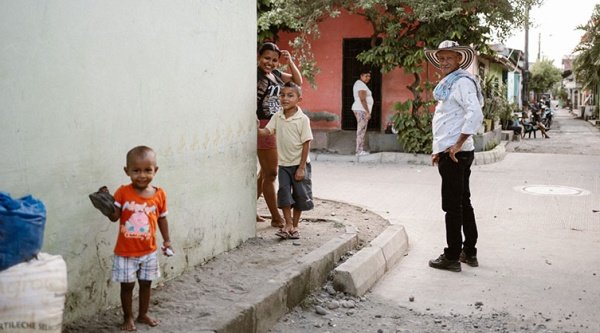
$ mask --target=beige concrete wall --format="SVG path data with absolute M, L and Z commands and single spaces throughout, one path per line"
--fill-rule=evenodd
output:
M 154 183 L 167 189 L 171 235 L 177 255 L 168 259 L 161 257 L 164 279 L 173 278 L 184 270 L 236 246 L 255 233 L 255 92 L 256 6 L 254 1 L 240 0 L 159 1 L 6 0 L 0 4 L 0 189 L 16 196 L 31 194 L 46 203 L 48 213 L 43 251 L 64 256 L 68 267 L 69 291 L 67 297 L 65 322 L 107 306 L 118 305 L 118 285 L 110 281 L 111 257 L 118 228 L 93 208 L 87 195 L 104 184 L 112 190 L 130 181 L 123 172 L 126 152 L 135 145 L 149 145 L 157 151 L 160 170 Z

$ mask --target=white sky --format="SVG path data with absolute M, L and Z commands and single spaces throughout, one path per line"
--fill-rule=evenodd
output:
M 532 8 L 530 14 L 531 26 L 529 30 L 529 62 L 536 62 L 538 53 L 538 41 L 541 41 L 541 57 L 552 59 L 555 66 L 562 69 L 562 58 L 567 55 L 571 54 L 583 34 L 583 30 L 577 30 L 576 27 L 587 23 L 596 4 L 600 4 L 600 0 L 544 0 L 541 6 Z M 524 30 L 520 29 L 511 37 L 504 42 L 505 45 L 515 49 L 524 50 L 525 43 Z

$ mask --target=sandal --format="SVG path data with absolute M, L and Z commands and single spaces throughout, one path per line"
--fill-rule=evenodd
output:
M 298 231 L 297 230 L 290 232 L 288 238 L 291 239 L 300 239 L 300 235 Z
M 280 230 L 274 234 L 282 239 L 287 239 L 291 236 L 290 235 L 289 233 L 282 230 Z
M 104 215 L 110 218 L 114 213 L 115 205 L 114 207 L 115 200 L 113 196 L 109 192 L 106 186 L 102 186 L 98 191 L 93 193 L 89 194 L 89 198 L 95 208 L 99 210 Z

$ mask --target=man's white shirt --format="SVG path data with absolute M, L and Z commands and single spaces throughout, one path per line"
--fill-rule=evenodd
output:
M 453 85 L 450 93 L 448 97 L 445 101 L 439 101 L 436 107 L 432 123 L 433 139 L 432 153 L 436 154 L 444 151 L 456 143 L 461 133 L 471 135 L 464 143 L 462 147 L 462 151 L 470 151 L 474 150 L 474 145 L 472 135 L 476 134 L 481 125 L 483 120 L 483 116 L 475 85 L 470 79 L 464 77 L 457 80 Z

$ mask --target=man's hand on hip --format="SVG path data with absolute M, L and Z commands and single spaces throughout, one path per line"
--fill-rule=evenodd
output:
M 435 153 L 437 154 L 433 154 L 431 155 L 432 161 L 432 166 L 434 166 L 438 163 L 439 159 L 439 154 Z
M 462 143 L 457 143 L 446 150 L 448 152 L 450 157 L 454 162 L 458 163 L 458 160 L 455 155 L 461 151 L 462 147 Z

